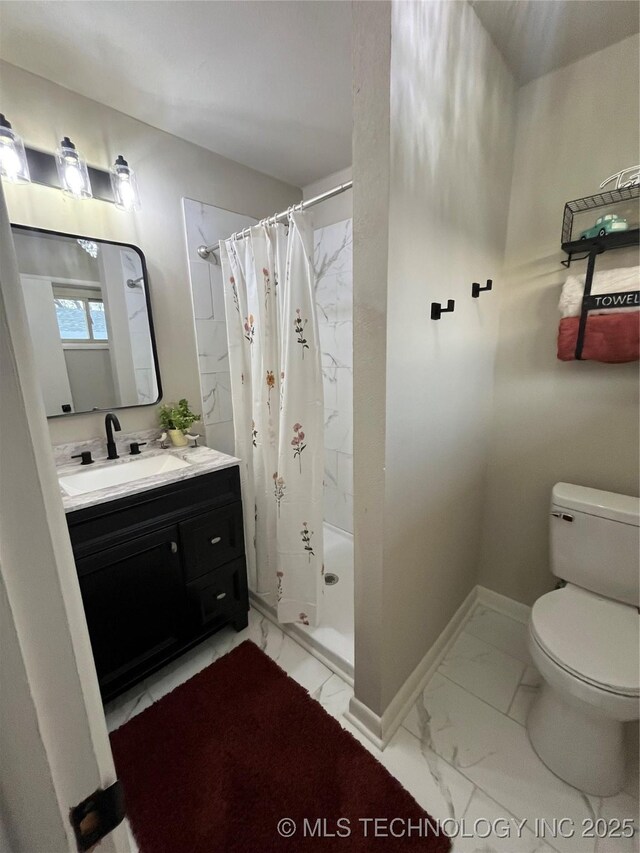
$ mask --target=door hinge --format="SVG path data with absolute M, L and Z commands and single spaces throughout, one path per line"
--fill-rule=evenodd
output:
M 89 850 L 98 842 L 120 824 L 125 816 L 124 791 L 121 781 L 117 780 L 112 785 L 105 789 L 98 789 L 93 794 L 70 810 L 70 820 L 75 833 L 78 850 L 82 853 Z

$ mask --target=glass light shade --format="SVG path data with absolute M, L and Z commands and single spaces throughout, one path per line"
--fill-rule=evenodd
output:
M 0 174 L 4 180 L 14 183 L 30 183 L 29 167 L 23 142 L 20 136 L 13 131 L 11 124 L 5 119 L 4 115 L 0 114 Z
M 86 240 L 78 237 L 77 241 L 78 245 L 93 258 L 96 259 L 98 255 L 99 249 L 98 244 L 94 241 Z
M 119 155 L 110 171 L 111 184 L 114 196 L 116 207 L 122 210 L 129 211 L 140 209 L 140 201 L 136 176 L 122 155 Z
M 86 161 L 82 158 L 69 138 L 65 137 L 61 142 L 60 147 L 56 152 L 56 162 L 60 184 L 65 194 L 78 199 L 92 198 L 92 191 Z

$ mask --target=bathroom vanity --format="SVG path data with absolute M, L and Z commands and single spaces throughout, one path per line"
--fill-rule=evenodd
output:
M 248 596 L 238 460 L 205 447 L 179 451 L 153 450 L 144 455 L 148 468 L 164 469 L 132 481 L 130 472 L 143 460 L 126 457 L 88 467 L 67 465 L 57 469 L 102 696 L 106 702 L 228 623 L 240 631 L 248 622 Z M 126 482 L 95 489 L 96 482 L 125 478 Z M 84 479 L 91 490 L 81 492 Z
M 239 630 L 247 625 L 248 599 L 238 459 L 207 448 L 161 449 L 155 442 L 157 430 L 124 436 L 115 409 L 156 405 L 162 395 L 145 257 L 138 246 L 13 224 L 12 228 L 35 362 L 48 418 L 68 419 L 81 412 L 105 413 L 106 438 L 54 446 L 58 474 L 102 696 L 109 700 L 228 623 Z

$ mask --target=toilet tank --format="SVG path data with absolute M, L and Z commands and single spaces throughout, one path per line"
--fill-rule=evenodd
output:
M 557 483 L 552 491 L 550 526 L 550 550 L 552 571 L 554 575 L 583 588 L 615 600 L 636 606 L 640 603 L 640 499 L 565 483 Z

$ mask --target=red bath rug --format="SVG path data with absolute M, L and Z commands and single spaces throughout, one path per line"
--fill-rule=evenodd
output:
M 112 733 L 111 742 L 118 775 L 124 785 L 127 813 L 142 853 L 295 853 L 312 850 L 324 853 L 362 851 L 421 851 L 425 853 L 445 853 L 451 846 L 445 834 L 435 835 L 428 824 L 436 825 L 407 792 L 347 731 L 255 645 L 248 640 Z

